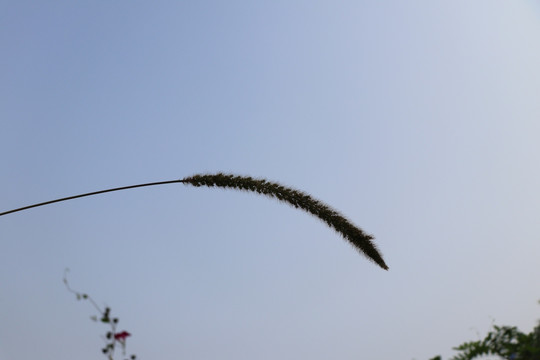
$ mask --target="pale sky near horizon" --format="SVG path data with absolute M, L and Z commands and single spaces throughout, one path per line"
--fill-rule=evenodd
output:
M 485 334 L 493 322 L 530 331 L 540 318 L 540 100 L 540 4 L 536 1 L 276 1 L 182 2 L 178 1 L 46 2 L 0 1 L 0 186 L 0 212 L 37 202 L 107 188 L 222 171 L 265 178 L 302 190 L 331 205 L 373 236 L 390 269 L 386 272 L 364 258 L 327 226 L 304 212 L 255 194 L 175 185 L 132 190 L 70 201 L 0 217 L 0 360 L 55 359 L 105 359 L 100 350 L 106 327 L 88 320 L 95 313 L 89 304 L 79 302 L 63 287 L 62 276 L 68 266 L 71 286 L 110 306 L 122 329 L 129 330 L 128 351 L 142 360 L 173 359 L 207 360 L 326 359 L 426 360 L 436 355 L 453 356 L 452 347 Z

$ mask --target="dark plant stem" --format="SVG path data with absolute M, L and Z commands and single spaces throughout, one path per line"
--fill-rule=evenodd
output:
M 166 181 L 147 183 L 121 187 L 92 192 L 73 196 L 66 197 L 44 202 L 31 205 L 15 209 L 0 213 L 0 217 L 1 216 L 33 208 L 51 204 L 64 201 L 90 196 L 111 192 L 125 190 L 134 188 L 161 185 L 175 183 L 181 183 L 185 180 L 169 180 L 171 181 Z

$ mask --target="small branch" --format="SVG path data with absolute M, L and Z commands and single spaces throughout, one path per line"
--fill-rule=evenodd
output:
M 74 290 L 70 287 L 68 282 L 67 279 L 67 273 L 69 272 L 69 268 L 64 269 L 64 277 L 63 281 L 67 289 L 76 296 L 78 301 L 79 300 L 83 299 L 85 300 L 89 300 L 96 309 L 100 314 L 104 314 L 104 312 L 90 296 L 84 293 L 81 293 Z
M 64 277 L 63 281 L 68 291 L 76 295 L 77 300 L 86 300 L 90 301 L 100 314 L 100 322 L 110 325 L 110 330 L 102 338 L 105 343 L 105 347 L 101 349 L 102 353 L 110 360 L 114 360 L 114 355 L 117 341 L 121 345 L 123 354 L 125 357 L 126 338 L 132 335 L 125 330 L 119 333 L 116 331 L 119 319 L 110 315 L 111 311 L 107 306 L 103 312 L 95 301 L 87 294 L 78 292 L 72 289 L 69 285 L 67 278 L 68 268 L 66 268 L 64 272 Z M 136 355 L 132 354 L 130 360 L 136 360 Z M 90 318 L 95 321 L 99 321 L 95 315 Z

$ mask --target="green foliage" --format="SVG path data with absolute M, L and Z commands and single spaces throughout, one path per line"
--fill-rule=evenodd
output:
M 450 360 L 470 360 L 489 355 L 495 355 L 502 359 L 513 360 L 540 360 L 540 323 L 528 334 L 519 331 L 517 327 L 503 326 L 494 325 L 492 330 L 488 333 L 484 339 L 476 341 L 466 342 L 454 348 L 459 353 Z M 430 359 L 433 360 L 442 360 L 440 356 Z
M 183 183 L 190 184 L 197 187 L 203 186 L 228 188 L 255 192 L 287 203 L 296 208 L 299 208 L 317 217 L 339 233 L 364 255 L 384 269 L 388 271 L 388 267 L 385 263 L 380 253 L 372 241 L 373 237 L 354 225 L 347 219 L 338 212 L 327 205 L 305 193 L 264 179 L 256 179 L 228 174 L 218 173 L 219 174 L 200 175 L 196 175 L 182 179 Z

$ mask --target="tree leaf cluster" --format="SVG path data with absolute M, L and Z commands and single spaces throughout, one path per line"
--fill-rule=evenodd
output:
M 540 360 L 540 323 L 529 333 L 524 333 L 514 326 L 501 326 L 493 325 L 493 327 L 482 340 L 472 341 L 466 342 L 454 348 L 459 353 L 450 359 L 453 360 L 470 360 L 488 356 L 496 356 L 500 359 L 513 360 Z M 442 360 L 441 356 L 437 356 L 429 360 Z

